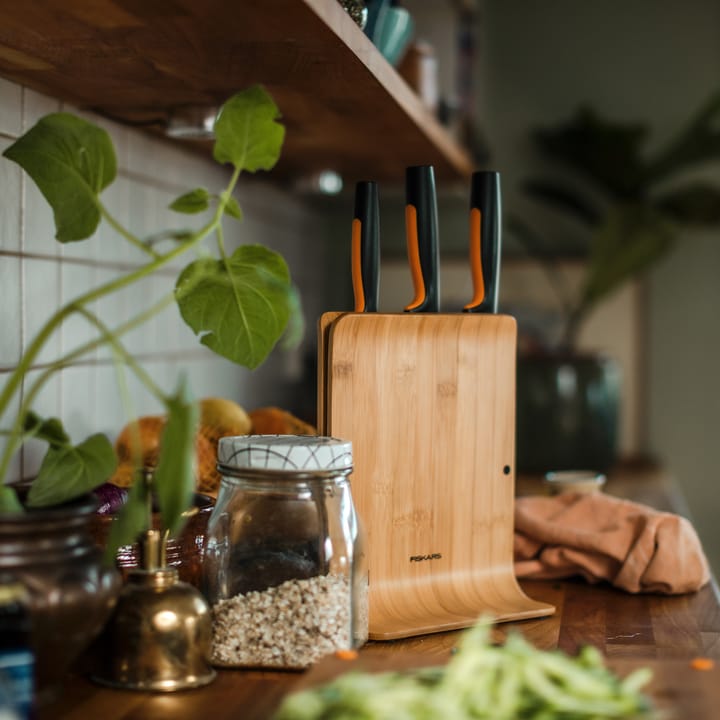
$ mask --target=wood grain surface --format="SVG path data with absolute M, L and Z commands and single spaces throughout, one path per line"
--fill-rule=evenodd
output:
M 86 109 L 93 109 L 110 117 L 162 130 L 171 111 L 187 106 L 219 104 L 237 91 L 257 82 L 264 84 L 279 105 L 287 131 L 285 146 L 274 175 L 293 178 L 332 167 L 350 182 L 367 177 L 401 182 L 407 165 L 433 164 L 439 179 L 466 180 L 473 169 L 470 160 L 336 0 L 264 0 L 250 3 L 222 0 L 147 2 L 136 0 L 102 0 L 74 2 L 55 0 L 27 0 L 0 3 L 0 76 Z
M 703 655 L 720 663 L 720 607 L 717 586 L 713 583 L 692 594 L 679 596 L 631 595 L 605 584 L 590 585 L 580 580 L 519 582 L 528 596 L 557 606 L 557 612 L 549 617 L 501 624 L 494 629 L 494 640 L 501 641 L 510 630 L 517 630 L 540 649 L 559 648 L 573 654 L 582 644 L 594 644 L 607 656 L 609 664 L 622 675 L 639 666 L 651 666 L 655 675 L 649 691 L 664 720 L 716 720 L 720 715 L 720 679 L 717 668 L 704 673 L 690 669 L 690 660 Z M 319 677 L 306 673 L 219 670 L 217 681 L 205 688 L 168 695 L 112 690 L 95 686 L 79 674 L 69 677 L 57 701 L 39 710 L 38 720 L 84 720 L 97 717 L 103 720 L 192 720 L 208 717 L 218 720 L 267 720 L 287 692 Z M 608 475 L 607 492 L 670 511 L 685 511 L 682 497 L 669 475 L 650 465 L 621 466 Z M 405 667 L 421 655 L 423 664 L 445 663 L 458 642 L 462 630 L 384 642 L 369 642 L 360 652 L 360 657 L 378 667 L 390 665 Z M 518 477 L 517 490 L 521 493 L 539 492 L 542 488 L 539 477 Z
M 368 553 L 370 638 L 390 639 L 469 626 L 484 612 L 502 620 L 538 617 L 552 613 L 552 605 L 533 601 L 520 590 L 513 573 L 514 430 L 516 323 L 510 316 L 483 314 L 346 313 L 332 320 L 321 366 L 325 368 L 323 433 L 353 441 L 353 499 L 366 528 Z

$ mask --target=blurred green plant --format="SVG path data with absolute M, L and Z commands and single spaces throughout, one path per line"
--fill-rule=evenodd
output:
M 89 239 L 104 220 L 119 237 L 144 253 L 147 261 L 82 294 L 60 309 L 48 308 L 49 316 L 0 390 L 0 420 L 10 425 L 0 432 L 7 439 L 0 457 L 0 513 L 24 511 L 15 489 L 5 482 L 11 459 L 29 437 L 46 441 L 49 447 L 23 504 L 32 509 L 61 504 L 95 489 L 112 475 L 117 461 L 109 438 L 97 433 L 75 445 L 57 418 L 42 418 L 31 409 L 38 393 L 52 376 L 103 345 L 111 347 L 124 403 L 131 408 L 124 377 L 127 369 L 162 403 L 167 414 L 153 486 L 165 529 L 174 534 L 181 528 L 194 491 L 193 450 L 197 411 L 186 383 L 181 379 L 175 394 L 166 394 L 123 346 L 123 336 L 175 302 L 184 320 L 208 349 L 250 369 L 262 363 L 289 325 L 297 337 L 295 317 L 301 310 L 284 258 L 261 245 L 242 245 L 229 255 L 225 249 L 223 218 L 241 218 L 241 210 L 233 194 L 241 173 L 272 169 L 278 160 L 285 134 L 276 104 L 263 88 L 256 85 L 236 94 L 222 105 L 215 123 L 214 159 L 233 168 L 227 186 L 217 194 L 198 187 L 175 199 L 169 207 L 182 214 L 210 213 L 198 230 L 170 229 L 141 239 L 115 219 L 99 196 L 116 179 L 117 163 L 111 139 L 102 128 L 66 112 L 48 115 L 6 149 L 3 155 L 21 166 L 37 185 L 52 208 L 58 242 L 67 243 Z M 166 296 L 136 316 L 111 329 L 95 312 L 96 302 L 155 273 L 192 249 L 202 254 L 183 269 Z M 148 483 L 134 483 L 118 522 L 114 523 L 107 555 L 114 558 L 114 548 L 132 541 L 148 525 Z M 93 338 L 44 365 L 31 382 L 28 377 L 48 339 L 68 318 L 82 316 L 95 333 Z M 140 467 L 140 437 L 135 429 L 136 464 Z M 202 241 L 215 237 L 215 254 Z
M 572 226 L 575 249 L 587 258 L 587 268 L 579 292 L 571 292 L 561 276 L 553 237 L 515 214 L 508 214 L 507 232 L 534 258 L 542 264 L 560 300 L 563 324 L 560 346 L 567 350 L 575 347 L 579 331 L 588 316 L 601 300 L 675 248 L 686 228 L 717 226 L 720 222 L 720 186 L 691 175 L 720 159 L 720 92 L 713 95 L 665 145 L 649 154 L 643 152 L 650 133 L 647 124 L 611 122 L 587 107 L 580 108 L 570 120 L 555 127 L 536 129 L 531 136 L 534 145 L 558 173 L 558 177 L 533 177 L 524 182 L 523 189 L 531 199 L 553 212 L 560 213 Z

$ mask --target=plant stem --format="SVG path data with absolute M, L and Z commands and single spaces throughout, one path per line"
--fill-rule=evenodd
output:
M 143 252 L 157 259 L 162 256 L 144 242 L 128 231 L 111 215 L 105 206 L 99 203 L 99 208 L 102 216 L 115 231 Z
M 167 403 L 169 399 L 144 369 L 125 349 L 119 341 L 116 335 L 93 313 L 83 307 L 78 307 L 77 312 L 81 314 L 92 324 L 97 328 L 101 335 L 100 342 L 109 344 L 111 347 L 116 358 L 129 367 L 152 394 L 160 400 L 163 404 Z
M 81 346 L 51 364 L 30 387 L 16 416 L 14 424 L 11 430 L 2 432 L 10 438 L 0 457 L 0 479 L 5 476 L 12 456 L 19 446 L 25 436 L 22 430 L 25 418 L 34 400 L 38 393 L 54 373 L 67 367 L 76 359 L 108 342 L 103 336 Z M 120 326 L 113 332 L 107 331 L 117 339 L 136 327 L 141 325 L 173 302 L 173 296 L 170 294 L 157 303 Z M 138 370 L 143 373 L 142 368 L 133 361 Z M 166 396 L 162 394 L 161 401 L 166 402 Z M 123 348 L 125 355 L 129 356 Z
M 69 316 L 89 304 L 113 292 L 127 287 L 153 273 L 198 244 L 220 226 L 226 204 L 233 191 L 241 172 L 240 167 L 235 167 L 230 180 L 211 219 L 203 226 L 175 248 L 161 255 L 150 249 L 115 220 L 102 204 L 98 203 L 102 214 L 114 229 L 133 244 L 152 255 L 153 260 L 132 272 L 106 283 L 83 294 L 55 312 L 39 331 L 21 358 L 16 368 L 10 375 L 0 395 L 0 418 L 5 414 L 11 399 L 20 388 L 22 381 L 50 336 Z M 34 390 L 24 402 L 14 424 L 11 436 L 0 458 L 0 483 L 4 479 L 13 453 L 22 439 L 22 427 L 29 402 L 52 372 L 63 368 L 70 358 L 78 355 L 74 352 L 49 367 L 33 386 Z M 105 337 L 84 346 L 84 353 L 107 341 Z M 39 381 L 39 387 L 34 389 Z
M 229 201 L 240 174 L 240 166 L 236 166 L 234 170 L 228 186 L 219 196 L 218 209 L 222 215 L 226 206 Z M 225 263 L 227 258 L 224 243 L 224 236 L 222 224 L 218 222 L 216 230 L 218 249 L 221 258 Z

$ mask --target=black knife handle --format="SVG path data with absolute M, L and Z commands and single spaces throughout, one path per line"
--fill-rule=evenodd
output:
M 352 237 L 351 260 L 355 312 L 377 312 L 379 292 L 379 204 L 377 183 L 373 181 L 361 181 L 356 184 L 354 216 L 352 227 Z
M 415 296 L 412 302 L 404 308 L 406 312 L 439 312 L 439 298 L 438 255 L 439 257 L 437 205 L 434 171 L 433 166 L 411 166 L 406 169 L 406 233 L 408 257 L 413 283 Z
M 500 173 L 493 171 L 476 171 L 472 176 L 470 211 L 470 263 L 473 282 L 473 298 L 464 308 L 464 312 L 497 313 L 501 248 L 501 202 Z

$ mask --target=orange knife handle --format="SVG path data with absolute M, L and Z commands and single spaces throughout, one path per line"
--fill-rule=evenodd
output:
M 496 313 L 498 308 L 498 301 L 501 243 L 501 206 L 500 173 L 492 171 L 478 171 L 473 174 L 472 178 L 470 210 L 470 230 L 469 251 L 471 272 L 473 283 L 473 298 L 464 308 L 465 312 Z
M 437 202 L 433 166 L 414 166 L 406 168 L 406 202 L 405 215 L 408 258 L 414 290 L 414 299 L 404 308 L 408 312 L 437 312 L 439 308 L 438 245 Z
M 408 259 L 414 291 L 414 299 L 405 308 L 406 311 L 413 311 L 422 306 L 426 299 L 426 290 L 421 265 L 418 242 L 417 223 L 417 213 L 416 208 L 412 205 L 406 205 L 405 211 L 406 233 Z
M 351 269 L 352 267 L 352 282 L 354 298 L 354 312 L 364 312 L 366 307 L 363 280 L 362 282 L 361 240 L 362 224 L 358 218 L 354 218 L 352 222 Z

